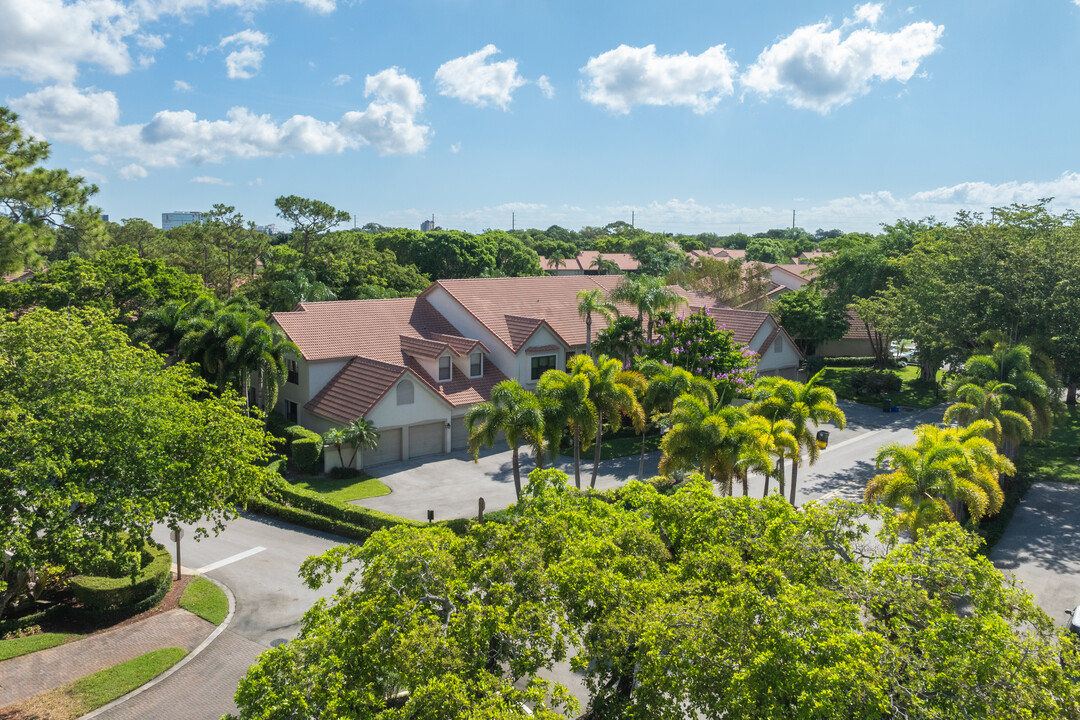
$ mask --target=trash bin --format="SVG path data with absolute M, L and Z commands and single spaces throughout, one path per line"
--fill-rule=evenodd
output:
M 816 434 L 816 439 L 818 447 L 823 450 L 827 448 L 829 437 L 829 432 L 825 430 L 819 430 Z
M 882 398 L 882 411 L 886 413 L 891 411 L 892 404 L 890 399 L 887 397 Z

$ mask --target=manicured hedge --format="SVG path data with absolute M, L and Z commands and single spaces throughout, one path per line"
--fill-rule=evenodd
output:
M 284 436 L 288 439 L 287 454 L 297 467 L 306 472 L 313 472 L 317 470 L 317 465 L 322 453 L 324 443 L 321 436 L 317 433 L 299 425 L 290 425 L 284 428 Z
M 372 534 L 371 530 L 355 524 L 329 518 L 300 508 L 283 505 L 263 497 L 249 498 L 248 509 L 261 514 L 313 529 L 338 535 L 363 542 Z
M 902 379 L 898 374 L 885 370 L 866 369 L 854 371 L 849 378 L 852 389 L 858 394 L 865 395 L 873 395 L 890 392 L 898 392 L 902 387 Z
M 402 524 L 420 526 L 426 523 L 411 520 L 335 500 L 329 499 L 319 493 L 296 487 L 280 478 L 274 478 L 265 491 L 267 499 L 273 502 L 306 510 L 317 515 L 355 525 L 373 531 Z
M 877 359 L 873 357 L 823 357 L 825 366 L 834 367 L 854 367 L 873 366 Z
M 168 590 L 172 581 L 172 557 L 164 547 L 155 543 L 146 545 L 143 551 L 150 557 L 134 580 L 129 577 L 116 578 L 84 575 L 74 576 L 70 582 L 73 593 L 88 613 L 98 616 L 116 611 L 129 612 L 156 596 L 159 601 Z

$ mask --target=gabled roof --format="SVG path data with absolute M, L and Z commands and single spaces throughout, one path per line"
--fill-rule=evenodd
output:
M 427 301 L 420 298 L 393 299 L 360 300 L 300 303 L 295 311 L 274 313 L 272 318 L 299 348 L 304 359 L 313 361 L 360 356 L 400 365 L 402 361 L 401 335 L 429 339 L 435 334 L 459 336 L 458 331 L 437 311 Z
M 349 423 L 367 414 L 406 372 L 407 368 L 362 357 L 355 357 L 324 386 L 314 398 L 304 405 L 305 409 L 338 422 Z
M 488 400 L 493 387 L 508 378 L 492 363 L 485 363 L 482 377 L 470 378 L 454 369 L 452 381 L 439 383 L 413 358 L 407 358 L 406 367 L 450 405 L 455 406 L 467 405 Z
M 807 281 L 817 275 L 818 270 L 815 266 L 800 264 L 773 264 L 768 267 L 778 269 L 798 278 L 804 281 Z
M 441 333 L 432 333 L 430 337 L 433 340 L 445 343 L 460 356 L 466 355 L 472 352 L 476 347 L 480 347 L 486 352 L 490 352 L 490 349 L 479 340 L 464 337 L 456 335 L 449 335 Z
M 584 289 L 600 289 L 607 293 L 616 287 L 623 278 L 616 275 L 600 276 L 563 276 L 442 280 L 434 283 L 421 294 L 421 300 L 440 287 L 510 349 L 516 353 L 543 324 L 547 325 L 557 337 L 569 347 L 585 345 L 585 323 L 577 311 L 577 293 Z M 594 317 L 592 325 L 593 337 L 608 325 L 603 318 Z M 619 304 L 620 313 L 636 315 L 636 311 L 626 304 Z
M 575 257 L 564 259 L 557 268 L 552 259 L 540 256 L 540 265 L 545 271 L 554 272 L 561 269 L 566 270 L 579 270 L 583 271 L 596 270 L 594 263 L 598 255 L 602 255 L 604 259 L 612 262 L 623 272 L 637 271 L 640 267 L 640 263 L 630 253 L 603 253 L 593 250 L 582 251 Z
M 439 357 L 445 352 L 449 351 L 456 355 L 461 355 L 453 350 L 448 343 L 411 336 L 401 335 L 399 338 L 400 345 L 402 352 L 416 357 L 435 358 Z

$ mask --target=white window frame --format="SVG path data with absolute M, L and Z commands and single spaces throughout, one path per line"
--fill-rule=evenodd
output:
M 452 359 L 448 354 L 438 359 L 439 366 L 438 367 L 438 382 L 448 382 L 452 381 L 453 373 L 453 364 Z M 443 378 L 443 366 L 444 360 L 447 365 L 447 376 Z
M 470 377 L 473 378 L 482 377 L 484 370 L 484 356 L 482 352 L 478 351 L 470 354 Z M 479 372 L 474 374 L 473 371 L 473 358 L 479 358 Z
M 400 381 L 395 389 L 396 401 L 398 406 L 414 404 L 415 400 L 415 384 L 407 378 Z M 403 399 L 402 394 L 408 388 L 408 398 Z

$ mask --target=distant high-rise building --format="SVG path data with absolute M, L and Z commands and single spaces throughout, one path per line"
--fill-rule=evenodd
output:
M 420 231 L 425 232 L 436 230 L 436 226 L 434 220 L 426 220 L 420 224 Z
M 169 230 L 184 225 L 197 222 L 201 222 L 203 218 L 203 213 L 198 211 L 175 211 L 171 213 L 162 213 L 162 220 L 161 225 L 163 230 Z
M 278 230 L 275 224 L 271 224 L 261 225 L 255 225 L 254 230 L 265 234 L 271 236 L 277 235 L 279 231 Z

